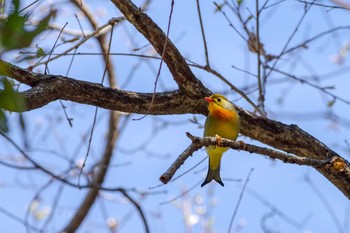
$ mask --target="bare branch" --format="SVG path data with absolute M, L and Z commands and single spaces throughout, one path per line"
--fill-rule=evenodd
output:
M 201 31 L 204 48 L 204 52 L 206 61 L 206 66 L 210 67 L 209 59 L 209 55 L 206 39 L 204 30 L 203 21 L 201 13 L 199 0 L 196 0 L 196 1 L 198 16 L 200 24 Z
M 242 201 L 244 193 L 245 193 L 247 185 L 250 179 L 250 177 L 252 173 L 254 170 L 252 167 L 248 174 L 244 183 L 242 189 L 240 193 L 239 198 L 235 206 L 233 214 L 230 221 L 229 227 L 227 232 L 230 233 L 232 228 L 233 223 L 238 211 L 238 209 Z
M 257 146 L 249 144 L 246 144 L 240 141 L 234 141 L 223 138 L 220 142 L 220 146 L 225 147 L 229 147 L 236 150 L 241 150 L 253 153 L 264 155 L 269 157 L 273 159 L 277 159 L 287 163 L 310 166 L 317 168 L 324 167 L 329 164 L 335 161 L 335 158 L 322 160 L 308 158 L 291 155 L 281 152 L 267 148 Z M 165 173 L 160 177 L 160 181 L 165 184 L 170 181 L 172 177 L 182 164 L 184 164 L 185 160 L 190 156 L 196 151 L 205 146 L 209 146 L 211 145 L 218 146 L 218 140 L 214 137 L 206 137 L 202 138 L 194 136 L 187 132 L 187 135 L 192 141 L 191 145 L 186 148 L 175 161 Z
M 47 63 L 57 59 L 74 50 L 80 46 L 93 37 L 98 36 L 100 32 L 104 30 L 106 28 L 114 25 L 124 20 L 124 18 L 122 17 L 116 17 L 118 18 L 113 18 L 111 19 L 105 24 L 96 29 L 95 31 L 85 37 L 72 47 L 63 52 L 58 55 L 51 58 L 46 61 L 37 63 L 29 68 L 32 69 L 34 69 L 33 68 L 43 64 L 47 64 Z
M 212 74 L 221 80 L 227 85 L 234 91 L 236 92 L 251 105 L 254 109 L 254 111 L 258 112 L 260 115 L 266 117 L 266 114 L 241 90 L 233 84 L 221 74 L 217 71 L 213 69 L 209 66 L 208 65 L 204 66 L 202 66 L 191 61 L 190 66 L 196 67 L 197 68 L 202 69 Z
M 127 193 L 125 189 L 120 189 L 119 191 L 134 205 L 138 212 L 143 222 L 145 230 L 146 233 L 148 233 L 150 232 L 148 224 L 144 213 L 140 205 Z

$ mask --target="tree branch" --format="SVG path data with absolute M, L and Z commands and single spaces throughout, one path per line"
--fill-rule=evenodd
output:
M 155 94 L 155 98 L 151 109 L 149 108 L 152 98 L 153 93 L 142 93 L 126 91 L 105 87 L 99 84 L 77 80 L 63 76 L 57 75 L 46 75 L 32 72 L 21 68 L 1 60 L 0 61 L 0 75 L 11 77 L 21 83 L 27 84 L 32 87 L 31 89 L 21 92 L 26 102 L 26 111 L 39 108 L 59 99 L 71 101 L 83 104 L 87 104 L 107 109 L 123 112 L 158 115 L 174 114 L 197 113 L 199 108 L 206 113 L 205 101 L 200 98 L 201 102 L 196 99 L 190 98 L 180 91 L 164 92 Z
M 302 165 L 311 166 L 315 168 L 321 168 L 328 167 L 333 169 L 338 170 L 339 166 L 338 162 L 340 162 L 339 157 L 334 157 L 329 159 L 321 160 L 291 155 L 271 149 L 243 143 L 242 141 L 234 141 L 227 139 L 223 138 L 219 141 L 214 137 L 203 137 L 205 138 L 196 137 L 187 132 L 187 136 L 193 141 L 178 157 L 165 173 L 160 177 L 160 181 L 165 184 L 169 182 L 175 173 L 188 157 L 192 155 L 196 151 L 203 147 L 212 145 L 214 146 L 229 147 L 238 151 L 242 150 L 250 153 L 254 153 L 263 155 L 267 156 L 271 158 L 280 160 L 285 163 L 295 164 Z

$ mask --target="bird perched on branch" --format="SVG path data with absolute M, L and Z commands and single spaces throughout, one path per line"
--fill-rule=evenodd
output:
M 240 128 L 240 119 L 238 114 L 233 104 L 229 101 L 223 96 L 219 94 L 214 94 L 209 97 L 203 98 L 209 103 L 208 108 L 209 113 L 206 119 L 205 123 L 204 132 L 204 136 L 208 136 L 215 137 L 220 141 L 221 137 L 226 138 L 232 140 L 236 140 L 238 136 Z M 220 165 L 222 154 L 229 149 L 228 147 L 210 146 L 205 148 L 209 156 L 209 161 L 208 172 L 205 181 L 201 184 L 201 188 L 213 180 L 224 186 L 220 176 Z

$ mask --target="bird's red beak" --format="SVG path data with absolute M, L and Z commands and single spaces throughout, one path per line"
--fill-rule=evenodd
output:
M 213 102 L 213 99 L 210 97 L 204 97 L 205 100 L 210 103 L 211 102 Z

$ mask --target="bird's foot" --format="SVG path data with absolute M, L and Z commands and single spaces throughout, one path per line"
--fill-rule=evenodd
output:
M 222 136 L 221 138 L 218 134 L 215 135 L 216 141 L 218 146 L 220 146 L 222 140 Z

